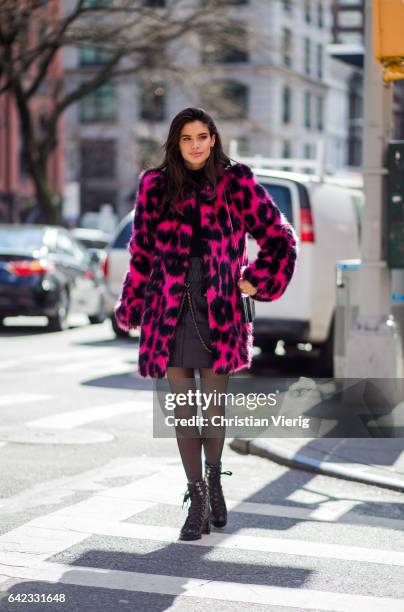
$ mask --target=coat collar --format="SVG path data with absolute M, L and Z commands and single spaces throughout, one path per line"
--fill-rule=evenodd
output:
M 199 190 L 200 195 L 204 205 L 210 207 L 214 208 L 216 204 L 216 199 L 212 198 L 213 192 L 213 188 L 207 178 L 202 183 Z M 223 181 L 227 180 L 232 176 L 235 165 L 234 164 L 230 164 L 220 170 L 217 177 L 217 191 L 219 191 Z M 183 200 L 178 202 L 177 205 L 178 210 L 182 212 L 190 203 L 192 208 L 195 201 L 194 194 L 195 196 L 195 188 L 191 187 L 186 192 L 186 196 Z M 180 213 L 179 218 L 183 217 Z
M 214 206 L 215 202 L 211 197 L 213 194 L 213 188 L 209 182 L 206 178 L 200 189 L 200 193 L 204 200 L 204 204 Z M 219 186 L 225 177 L 230 173 L 232 169 L 232 165 L 229 164 L 228 166 L 221 168 L 218 174 L 217 179 L 217 186 Z

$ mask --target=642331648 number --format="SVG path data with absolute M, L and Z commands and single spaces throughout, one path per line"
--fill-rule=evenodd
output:
M 66 601 L 66 595 L 63 593 L 52 594 L 38 593 L 10 593 L 8 596 L 8 602 L 11 603 L 15 602 L 24 603 L 62 603 Z

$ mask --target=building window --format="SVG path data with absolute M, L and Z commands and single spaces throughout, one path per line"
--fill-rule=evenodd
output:
M 349 98 L 348 111 L 349 116 L 348 123 L 348 166 L 360 166 L 362 162 L 362 142 L 363 120 L 363 81 L 359 73 L 355 72 L 350 79 L 348 93 Z
M 239 81 L 229 80 L 224 80 L 220 81 L 212 81 L 205 89 L 203 95 L 205 105 L 213 109 L 218 118 L 222 119 L 233 120 L 242 119 L 248 117 L 249 95 L 249 91 L 248 87 Z
M 138 167 L 141 169 L 148 167 L 155 166 L 159 164 L 161 160 L 161 148 L 159 143 L 153 139 L 145 138 L 141 138 L 137 140 L 138 148 Z
M 311 127 L 311 92 L 309 91 L 305 91 L 304 94 L 304 125 L 307 129 Z
M 283 8 L 284 11 L 290 13 L 291 13 L 292 7 L 292 0 L 282 0 Z
M 311 0 L 304 0 L 304 11 L 305 19 L 306 23 L 311 23 Z
M 82 214 L 86 212 L 99 212 L 104 204 L 110 204 L 115 212 L 117 208 L 117 193 L 116 189 L 91 187 L 82 183 L 80 191 L 81 213 Z
M 317 128 L 319 131 L 323 131 L 324 125 L 324 98 L 321 96 L 317 96 L 317 103 L 316 114 Z
M 320 43 L 317 46 L 317 75 L 319 79 L 323 79 L 323 47 Z
M 313 155 L 313 149 L 312 144 L 308 143 L 305 143 L 303 147 L 303 158 L 306 159 L 312 159 Z
M 140 110 L 139 115 L 141 119 L 152 121 L 161 121 L 165 120 L 166 114 L 166 90 L 162 83 L 158 84 L 148 84 L 143 86 L 140 96 Z
M 318 0 L 317 5 L 317 24 L 319 28 L 323 28 L 324 26 L 324 8 L 322 0 Z
M 89 94 L 80 101 L 80 120 L 82 123 L 101 122 L 114 122 L 116 119 L 116 94 L 114 84 L 104 84 L 95 91 Z
M 249 140 L 247 137 L 243 136 L 244 137 L 238 137 L 237 140 L 237 150 L 239 155 L 244 156 L 248 156 L 250 152 L 250 145 Z
M 166 5 L 166 0 L 143 0 L 143 4 L 145 7 L 158 8 L 164 8 Z
M 284 86 L 282 93 L 282 120 L 284 124 L 289 124 L 291 121 L 291 90 L 289 86 Z
M 81 164 L 81 178 L 84 182 L 89 179 L 114 179 L 116 176 L 116 144 L 114 140 L 110 139 L 93 139 L 89 140 L 82 140 L 80 144 Z
M 144 69 L 158 68 L 161 63 L 162 59 L 166 56 L 166 52 L 165 43 L 160 42 L 158 46 L 152 46 L 148 47 L 143 51 L 141 52 L 141 56 L 139 62 Z
M 304 42 L 304 72 L 308 75 L 310 75 L 311 69 L 311 44 L 309 39 L 305 37 Z
M 281 157 L 282 158 L 290 159 L 292 155 L 291 154 L 291 144 L 290 140 L 284 140 L 282 144 L 282 148 Z
M 203 36 L 201 43 L 201 60 L 203 64 L 212 63 L 243 63 L 248 62 L 249 57 L 248 48 L 248 41 L 246 29 L 240 22 L 232 22 L 229 26 L 228 31 L 229 33 L 224 41 L 221 37 L 216 38 L 208 34 Z
M 231 6 L 245 5 L 249 3 L 249 0 L 218 0 L 217 3 L 218 5 Z M 201 0 L 201 5 L 206 6 L 210 0 Z
M 105 50 L 95 47 L 91 46 L 87 46 L 80 49 L 80 66 L 100 66 L 106 64 L 111 58 L 111 53 Z
M 84 8 L 101 8 L 110 6 L 112 2 L 112 0 L 84 0 L 83 7 Z
M 292 67 L 292 36 L 290 28 L 283 28 L 282 33 L 282 54 L 283 64 L 288 67 Z

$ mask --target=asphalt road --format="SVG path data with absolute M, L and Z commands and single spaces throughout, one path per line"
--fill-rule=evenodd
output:
M 225 445 L 222 467 L 234 473 L 222 479 L 230 513 L 228 525 L 193 543 L 176 540 L 187 513 L 181 506 L 186 484 L 175 439 L 153 438 L 151 382 L 136 376 L 137 339 L 115 340 L 108 323 L 92 327 L 77 319 L 69 331 L 52 334 L 23 321 L 0 332 L 0 469 L 0 612 L 19 610 L 100 612 L 181 610 L 206 612 L 207 606 L 219 611 L 361 610 L 386 612 L 403 609 L 404 585 L 404 504 L 399 493 L 280 466 L 260 457 L 238 455 Z M 297 363 L 282 361 L 268 362 L 260 358 L 251 376 L 273 375 L 284 370 L 292 376 Z

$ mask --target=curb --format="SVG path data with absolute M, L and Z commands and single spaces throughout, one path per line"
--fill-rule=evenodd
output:
M 241 438 L 234 438 L 229 445 L 232 450 L 241 454 L 250 454 L 263 457 L 282 465 L 326 475 L 343 479 L 394 490 L 404 492 L 404 476 L 400 478 L 395 477 L 393 471 L 391 476 L 383 473 L 380 469 L 372 465 L 357 463 L 353 463 L 346 467 L 344 465 L 326 460 L 322 460 L 311 457 L 302 453 L 291 451 L 280 446 L 265 440 Z

